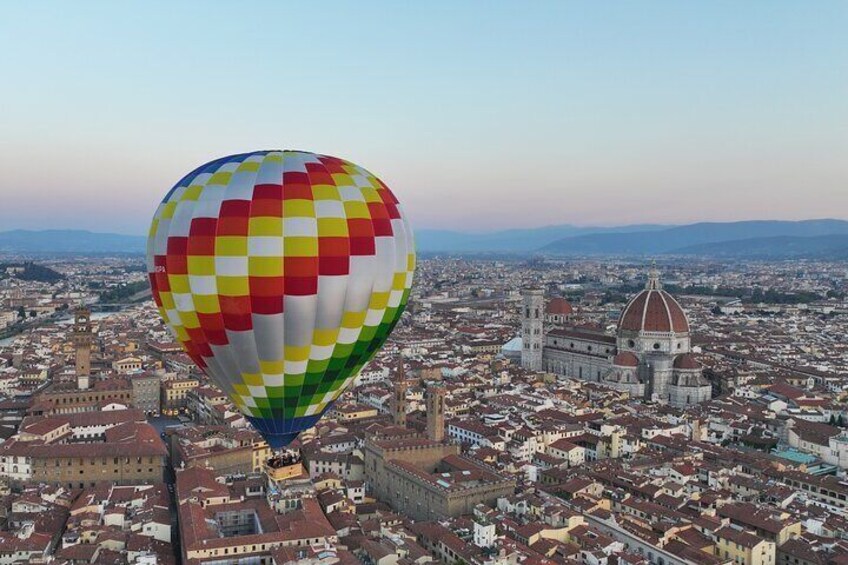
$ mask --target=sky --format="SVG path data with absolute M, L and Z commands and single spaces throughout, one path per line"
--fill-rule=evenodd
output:
M 478 231 L 557 224 L 604 225 L 769 219 L 848 218 L 848 1 L 763 1 L 387 2 L 14 2 L 5 4 L 0 22 L 0 229 L 74 228 L 143 235 L 160 199 L 186 172 L 216 157 L 260 149 L 301 149 L 346 158 L 376 173 L 398 196 L 415 227 Z

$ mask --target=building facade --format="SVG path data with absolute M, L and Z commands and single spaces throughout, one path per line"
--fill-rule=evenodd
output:
M 132 403 L 134 407 L 152 416 L 158 416 L 160 412 L 160 391 L 161 377 L 154 373 L 148 372 L 131 375 L 130 379 L 132 387 Z

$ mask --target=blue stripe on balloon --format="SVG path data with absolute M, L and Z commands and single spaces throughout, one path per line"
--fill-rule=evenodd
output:
M 284 419 L 262 418 L 247 416 L 247 419 L 266 441 L 272 449 L 280 449 L 285 447 L 293 441 L 302 432 L 314 426 L 333 403 L 330 403 L 321 413 L 310 416 L 297 417 L 289 419 Z

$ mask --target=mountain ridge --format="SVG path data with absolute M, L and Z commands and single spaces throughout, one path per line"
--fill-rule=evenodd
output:
M 760 220 L 729 222 L 702 222 L 673 227 L 664 230 L 623 234 L 605 233 L 584 235 L 564 238 L 540 248 L 539 252 L 554 255 L 635 255 L 666 254 L 695 246 L 725 242 L 774 237 L 819 237 L 848 234 L 848 221 L 832 219 L 817 219 L 800 221 Z
M 720 258 L 760 258 L 764 259 L 775 258 L 811 258 L 848 259 L 848 234 L 831 234 L 820 236 L 777 236 L 726 241 L 703 244 L 677 249 L 668 254 L 673 255 L 685 255 L 708 256 Z
M 498 254 L 510 255 L 593 256 L 695 255 L 721 257 L 787 257 L 848 258 L 848 221 L 833 219 L 815 219 L 802 221 L 760 220 L 729 222 L 703 222 L 674 226 L 655 224 L 640 224 L 610 227 L 580 227 L 566 224 L 536 228 L 502 230 L 483 233 L 473 233 L 445 230 L 416 230 L 416 244 L 419 253 Z M 96 253 L 143 254 L 146 248 L 146 237 L 84 230 L 18 230 L 0 231 L 0 254 Z

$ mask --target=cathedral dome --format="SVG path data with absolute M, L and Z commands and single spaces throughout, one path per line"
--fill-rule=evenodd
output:
M 676 357 L 672 366 L 676 369 L 689 370 L 698 370 L 702 368 L 698 361 L 690 354 L 684 354 Z
M 551 315 L 558 315 L 565 316 L 573 314 L 573 307 L 567 300 L 559 297 L 550 300 L 546 307 L 546 314 Z
M 676 299 L 663 289 L 656 271 L 652 271 L 645 289 L 635 296 L 626 306 L 619 320 L 619 330 L 639 332 L 672 333 L 689 333 L 689 324 L 685 313 Z
M 634 354 L 630 352 L 621 352 L 616 355 L 613 360 L 613 365 L 621 367 L 637 367 L 639 363 L 638 357 Z

